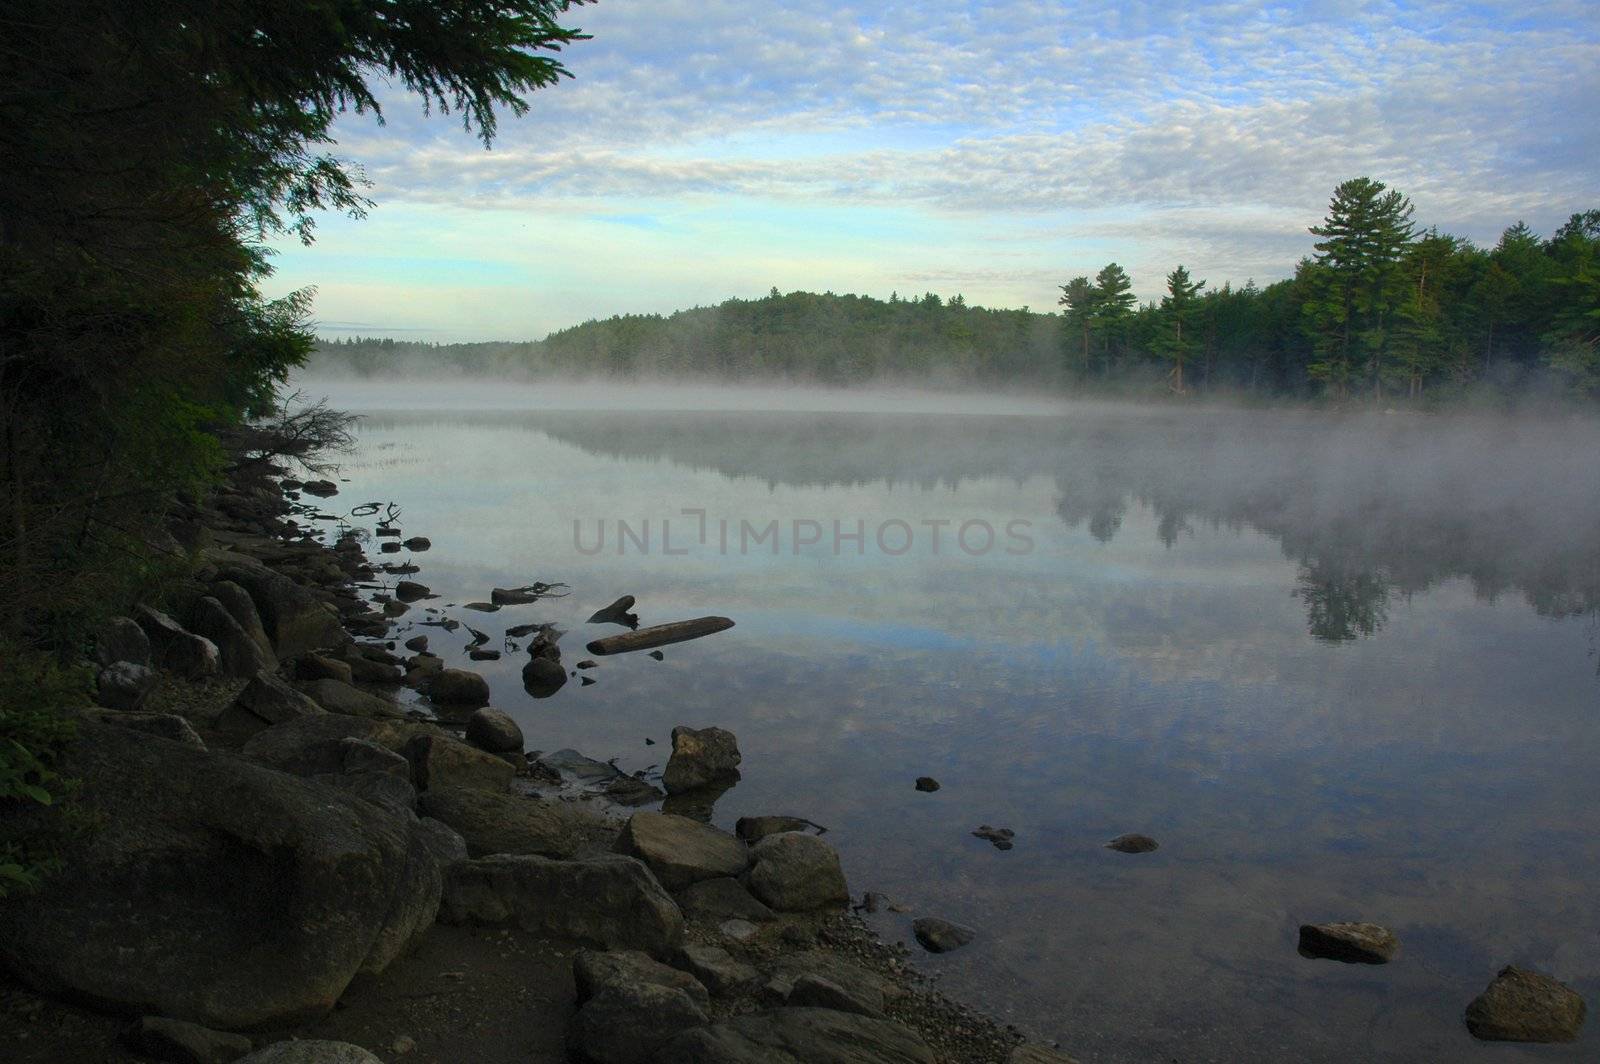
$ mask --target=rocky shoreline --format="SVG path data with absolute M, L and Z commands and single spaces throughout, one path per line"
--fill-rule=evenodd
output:
M 15 981 L 0 987 L 0 1056 L 13 1061 L 128 1060 L 285 1062 L 575 1060 L 604 1064 L 659 1062 L 1061 1062 L 1068 1058 L 943 998 L 856 917 L 838 856 L 803 818 L 748 817 L 732 835 L 699 819 L 741 763 L 734 736 L 715 727 L 676 727 L 661 790 L 573 751 L 531 755 L 515 721 L 490 706 L 485 680 L 428 652 L 426 636 L 393 640 L 395 622 L 428 600 L 415 561 L 381 563 L 383 556 L 427 549 L 425 538 L 403 539 L 390 508 L 370 537 L 338 522 L 324 543 L 317 513 L 297 499 L 338 494 L 332 481 L 297 482 L 260 461 L 174 523 L 173 532 L 196 564 L 162 598 L 106 625 L 95 642 L 99 706 L 87 711 L 63 773 L 83 780 L 75 804 L 88 826 L 66 837 L 66 870 L 39 893 L 0 901 L 0 959 Z M 569 677 L 553 632 L 524 625 L 527 689 L 552 691 Z M 541 585 L 493 592 L 516 597 L 549 591 Z M 425 625 L 460 626 L 433 609 Z

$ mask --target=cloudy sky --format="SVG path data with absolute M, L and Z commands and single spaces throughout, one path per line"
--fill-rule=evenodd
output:
M 493 149 L 397 93 L 387 95 L 385 126 L 358 115 L 340 119 L 337 154 L 366 168 L 378 206 L 363 222 L 324 218 L 314 247 L 281 246 L 271 293 L 315 284 L 320 331 L 445 340 L 536 337 L 595 316 L 676 309 L 779 290 L 964 294 L 972 304 L 1053 309 L 1061 282 L 1116 259 L 1130 269 L 1139 295 L 1153 297 L 1176 262 L 1214 283 L 1276 280 L 1291 272 L 1338 181 L 1367 174 L 1411 195 L 1420 222 L 1487 242 L 1519 217 L 1546 233 L 1573 211 L 1600 206 L 1600 7 L 1591 0 L 1525 0 L 1521 2 L 1081 3 L 1016 0 L 850 5 L 807 0 L 605 0 L 567 18 L 594 35 L 565 54 L 574 80 L 534 95 L 528 116 L 504 122 Z

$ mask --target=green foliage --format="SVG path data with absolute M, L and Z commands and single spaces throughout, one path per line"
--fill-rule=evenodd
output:
M 1165 321 L 1163 330 L 1155 345 L 1172 363 L 1173 390 L 1180 394 L 1185 392 L 1184 365 L 1195 346 L 1193 328 L 1185 337 L 1185 327 L 1191 325 L 1198 308 L 1198 293 L 1205 287 L 1206 281 L 1193 281 L 1185 267 L 1180 264 L 1167 277 L 1167 294 L 1162 300 L 1160 306 Z
M 0 657 L 7 665 L 0 673 L 0 896 L 37 887 L 43 878 L 60 865 L 56 852 L 62 830 L 71 830 L 71 818 L 58 818 L 42 827 L 37 814 L 58 804 L 72 793 L 75 784 L 59 775 L 53 766 L 76 732 L 71 712 L 87 702 L 87 677 L 84 670 L 63 669 L 45 655 L 0 641 Z

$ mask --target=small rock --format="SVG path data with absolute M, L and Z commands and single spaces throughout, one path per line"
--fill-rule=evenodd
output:
M 930 952 L 937 953 L 949 952 L 969 944 L 976 936 L 976 932 L 970 928 L 937 918 L 925 917 L 913 921 L 913 934 L 920 945 Z
M 135 618 L 149 639 L 156 664 L 191 679 L 202 679 L 217 675 L 222 667 L 219 648 L 208 639 L 187 631 L 167 614 L 142 605 L 135 608 Z
M 273 673 L 263 670 L 250 680 L 218 719 L 217 727 L 230 742 L 242 742 L 271 726 L 302 717 L 325 715 L 325 710 L 310 697 L 292 687 Z
M 658 649 L 649 652 L 648 656 L 653 659 L 659 662 L 664 660 L 664 652 Z
M 301 685 L 301 690 L 326 712 L 369 718 L 398 718 L 404 716 L 404 712 L 396 702 L 359 689 L 350 684 L 332 679 L 319 679 Z
M 491 593 L 491 602 L 500 605 L 517 605 L 537 602 L 544 594 L 535 587 L 520 587 L 518 588 L 492 588 Z
M 705 986 L 689 972 L 665 964 L 638 950 L 615 950 L 607 951 L 583 950 L 574 955 L 573 974 L 577 1000 L 580 1005 L 609 985 L 646 983 L 683 991 L 701 1008 L 709 1007 L 709 994 Z
M 732 877 L 717 877 L 694 882 L 677 893 L 674 898 L 689 919 L 715 925 L 730 919 L 746 920 L 756 923 L 769 922 L 775 919 L 775 914 Z
M 426 537 L 417 536 L 409 538 L 403 541 L 405 548 L 414 552 L 425 552 L 431 548 L 431 541 Z
M 137 710 L 157 683 L 157 675 L 148 667 L 126 660 L 119 660 L 104 668 L 98 674 L 96 684 L 96 701 L 101 705 L 111 709 L 127 711 Z
M 322 679 L 331 679 L 347 685 L 355 682 L 352 668 L 348 663 L 315 653 L 301 655 L 294 663 L 296 676 L 303 681 L 312 681 Z
M 146 1016 L 124 1031 L 121 1040 L 138 1053 L 175 1064 L 229 1064 L 250 1053 L 252 1048 L 250 1039 L 240 1035 L 216 1031 L 193 1023 L 164 1017 Z
M 348 1043 L 322 1040 L 296 1039 L 277 1042 L 240 1059 L 239 1064 L 382 1064 L 381 1059 L 358 1046 Z
M 391 1046 L 391 1052 L 397 1055 L 404 1055 L 413 1051 L 416 1047 L 416 1041 L 409 1036 L 403 1034 L 395 1038 Z
M 594 1064 L 644 1064 L 663 1043 L 682 1031 L 710 1023 L 707 1014 L 681 990 L 647 983 L 616 983 L 605 987 L 579 1009 L 568 1030 L 568 1046 L 579 1059 Z
M 714 994 L 721 996 L 732 995 L 753 984 L 760 978 L 760 972 L 751 965 L 737 959 L 720 947 L 700 945 L 686 945 L 678 954 L 674 964 L 693 975 Z
M 1140 854 L 1155 851 L 1158 847 L 1158 843 L 1151 837 L 1135 833 L 1129 833 L 1117 837 L 1106 844 L 1106 848 L 1129 854 Z
M 409 611 L 410 607 L 407 603 L 396 600 L 393 600 L 382 605 L 382 612 L 384 616 L 392 619 L 403 615 Z
M 786 997 L 785 1004 L 794 1007 L 820 1007 L 883 1019 L 882 994 L 878 994 L 876 1002 L 866 995 L 854 993 L 819 975 L 805 974 L 795 980 Z
M 586 687 L 594 685 L 598 682 L 595 678 L 586 675 L 581 677 L 580 678 L 580 686 Z
M 324 480 L 313 480 L 302 483 L 299 489 L 301 492 L 321 498 L 331 497 L 338 494 L 339 489 L 332 481 Z
M 1393 959 L 1398 949 L 1398 940 L 1392 931 L 1376 924 L 1343 922 L 1318 925 L 1302 925 L 1299 930 L 1299 950 L 1303 955 L 1338 960 L 1353 963 L 1381 964 Z
M 780 815 L 741 817 L 736 821 L 735 832 L 740 838 L 752 844 L 768 836 L 786 832 L 803 832 L 815 826 L 808 820 L 799 817 Z
M 719 932 L 729 938 L 739 942 L 745 942 L 754 937 L 760 930 L 756 924 L 744 919 L 731 919 L 725 921 L 718 926 Z
M 463 604 L 463 608 L 486 613 L 498 612 L 502 607 L 498 604 L 487 602 L 476 601 Z
M 923 776 L 917 778 L 915 782 L 915 789 L 920 792 L 934 792 L 940 790 L 940 784 L 933 777 Z
M 406 640 L 404 644 L 405 648 L 414 652 L 425 652 L 428 648 L 428 637 L 425 635 L 419 635 Z
M 970 834 L 989 842 L 1000 850 L 1011 850 L 1015 834 L 1010 828 L 994 828 L 986 824 L 975 830 Z
M 691 791 L 737 779 L 741 758 L 734 735 L 727 730 L 715 727 L 700 729 L 678 726 L 672 730 L 672 751 L 663 774 L 663 785 L 669 794 Z
M 1586 1006 L 1580 995 L 1552 977 L 1508 965 L 1466 1009 L 1465 1022 L 1472 1035 L 1481 1040 L 1551 1043 L 1576 1041 L 1586 1017 Z
M 639 622 L 638 616 L 629 612 L 636 602 L 633 595 L 624 595 L 606 607 L 589 616 L 588 623 L 614 623 L 637 629 Z
M 394 596 L 401 602 L 410 603 L 432 597 L 431 589 L 421 583 L 408 580 L 399 580 L 395 586 Z
M 498 661 L 501 657 L 500 651 L 487 649 L 474 648 L 468 652 L 469 659 L 473 661 Z
M 567 682 L 567 673 L 558 661 L 542 656 L 533 658 L 522 668 L 522 679 L 525 690 L 534 698 L 543 698 L 551 696 Z
M 102 723 L 128 728 L 150 734 L 202 750 L 207 746 L 186 718 L 178 715 L 134 710 L 102 710 L 90 712 L 94 719 Z
M 577 663 L 575 667 L 580 670 L 585 670 L 597 668 L 599 663 L 591 659 L 585 659 Z

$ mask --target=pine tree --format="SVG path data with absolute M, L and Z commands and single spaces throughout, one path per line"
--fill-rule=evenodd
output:
M 1131 279 L 1119 264 L 1111 262 L 1096 274 L 1094 307 L 1091 318 L 1094 328 L 1100 332 L 1104 340 L 1105 372 L 1109 375 L 1112 363 L 1113 340 L 1120 340 L 1134 313 L 1136 298 L 1131 291 Z
M 1074 344 L 1081 338 L 1081 371 L 1087 374 L 1091 357 L 1091 336 L 1093 320 L 1098 298 L 1098 291 L 1088 277 L 1080 275 L 1060 287 L 1063 294 L 1057 303 L 1067 307 L 1064 317 L 1065 325 L 1073 339 Z
M 1199 293 L 1206 285 L 1206 281 L 1192 281 L 1186 268 L 1180 264 L 1167 277 L 1167 294 L 1160 303 L 1168 330 L 1161 336 L 1159 347 L 1173 363 L 1172 375 L 1173 390 L 1180 394 L 1185 393 L 1184 366 L 1188 354 L 1194 347 L 1193 336 L 1185 336 L 1185 326 L 1193 317 L 1199 301 Z

